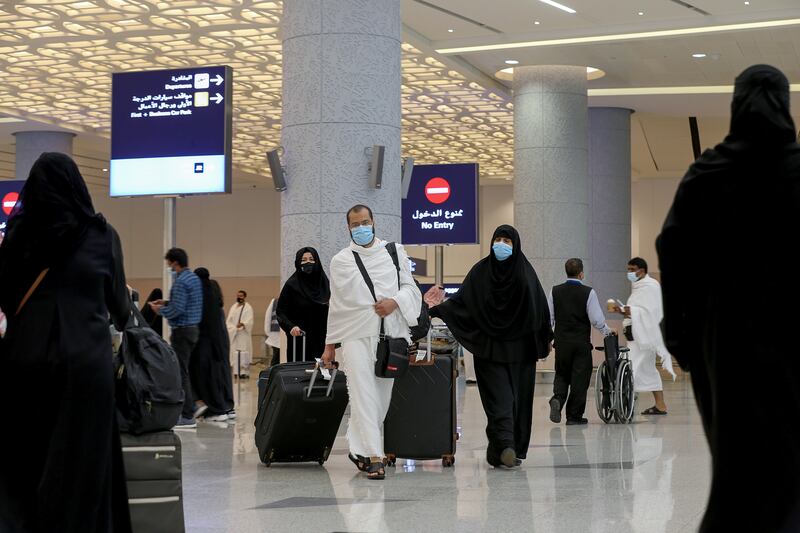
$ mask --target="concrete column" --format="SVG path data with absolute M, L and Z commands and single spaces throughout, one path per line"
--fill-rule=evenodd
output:
M 401 35 L 400 0 L 293 0 L 284 3 L 282 26 L 283 48 L 283 90 L 282 135 L 288 190 L 282 193 L 281 235 L 282 275 L 284 281 L 294 270 L 295 251 L 304 246 L 317 247 L 326 270 L 333 255 L 350 242 L 344 213 L 354 204 L 363 203 L 373 208 L 377 236 L 394 241 L 400 239 L 400 100 L 401 78 L 400 69 Z M 369 189 L 367 148 L 373 145 L 386 146 L 382 189 Z
M 523 250 L 534 266 L 546 292 L 565 279 L 564 264 L 569 257 L 583 258 L 587 271 L 591 272 L 589 241 L 589 184 L 587 170 L 587 83 L 585 67 L 563 66 L 530 66 L 514 68 L 514 131 L 515 135 L 514 182 L 514 222 L 521 235 Z
M 34 162 L 45 152 L 60 152 L 72 156 L 73 141 L 75 134 L 68 132 L 46 131 L 27 131 L 14 133 L 15 139 L 15 176 L 17 180 L 26 180 Z
M 630 109 L 594 107 L 589 109 L 589 172 L 591 187 L 591 258 L 592 270 L 587 273 L 588 282 L 594 287 L 604 309 L 607 298 L 616 298 L 626 301 L 632 287 L 626 278 L 626 265 L 631 256 L 631 152 Z M 610 319 L 618 319 L 619 315 L 606 315 Z

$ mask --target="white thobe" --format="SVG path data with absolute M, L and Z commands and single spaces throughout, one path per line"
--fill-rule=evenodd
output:
M 280 348 L 280 330 L 279 326 L 275 331 L 272 331 L 272 316 L 276 301 L 273 297 L 266 311 L 265 317 L 264 328 L 266 339 L 266 344 L 273 348 Z
M 675 378 L 675 374 L 672 368 L 671 356 L 665 347 L 660 328 L 660 324 L 663 318 L 663 304 L 660 284 L 647 274 L 643 278 L 633 283 L 632 292 L 627 304 L 630 308 L 630 315 L 632 323 L 632 332 L 634 340 L 628 343 L 634 379 L 634 387 L 636 392 L 663 391 L 662 381 L 656 365 L 656 356 L 660 356 L 662 360 L 662 366 Z
M 351 410 L 347 434 L 351 453 L 368 457 L 384 457 L 382 429 L 391 399 L 393 379 L 377 378 L 374 373 L 375 353 L 379 338 L 380 320 L 373 307 L 375 302 L 356 264 L 353 251 L 359 254 L 373 283 L 377 299 L 391 298 L 397 302 L 398 308 L 385 319 L 385 334 L 410 340 L 409 327 L 417 324 L 422 296 L 411 275 L 407 255 L 402 245 L 397 245 L 400 270 L 398 288 L 398 274 L 390 255 L 385 248 L 386 242 L 378 239 L 369 249 L 353 244 L 336 254 L 332 260 L 330 270 L 331 296 L 327 327 L 327 344 L 342 343 L 341 365 L 347 376 Z
M 254 318 L 253 308 L 250 304 L 246 302 L 242 305 L 237 302 L 231 306 L 228 314 L 226 323 L 230 340 L 230 363 L 233 368 L 235 373 L 240 373 L 243 375 L 249 375 L 249 367 L 251 363 L 253 350 L 252 339 L 252 334 Z M 236 327 L 240 322 L 245 326 L 241 329 Z M 241 372 L 237 367 L 241 363 Z

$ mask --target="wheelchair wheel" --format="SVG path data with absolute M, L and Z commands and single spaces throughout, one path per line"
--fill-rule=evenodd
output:
M 614 415 L 613 403 L 613 395 L 612 384 L 608 372 L 607 364 L 603 361 L 597 368 L 595 383 L 595 389 L 596 403 L 598 415 L 605 423 L 609 423 Z
M 635 409 L 635 395 L 633 379 L 632 366 L 629 361 L 621 361 L 619 366 L 616 387 L 616 396 L 617 394 L 616 408 L 614 415 L 617 422 L 624 424 L 630 423 L 632 421 Z

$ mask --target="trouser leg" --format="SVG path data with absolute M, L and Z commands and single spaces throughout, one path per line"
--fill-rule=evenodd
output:
M 514 416 L 514 409 L 515 399 L 511 381 L 509 376 L 508 365 L 489 361 L 476 356 L 474 360 L 478 387 L 483 407 L 487 417 L 486 433 L 489 443 L 487 454 L 490 463 L 499 461 L 499 454 L 505 448 L 515 446 Z
M 572 376 L 571 380 L 572 386 L 569 392 L 569 398 L 567 401 L 567 419 L 576 420 L 583 418 L 583 414 L 586 409 L 586 392 L 592 379 L 592 347 L 589 343 L 576 345 L 572 347 Z
M 197 343 L 199 336 L 199 330 L 195 327 L 179 328 L 172 330 L 171 338 L 172 346 L 177 356 L 180 365 L 181 381 L 184 392 L 184 403 L 182 413 L 182 417 L 190 419 L 194 417 L 195 408 L 189 373 L 189 365 L 192 351 Z
M 559 343 L 555 348 L 555 374 L 553 388 L 553 397 L 557 399 L 562 407 L 565 405 L 569 393 L 572 376 L 572 363 L 573 351 L 570 345 L 563 343 Z
M 270 366 L 274 366 L 280 364 L 280 349 L 276 347 L 271 347 L 271 361 Z
M 533 406 L 536 372 L 536 360 L 528 360 L 522 362 L 509 365 L 510 376 L 513 387 L 515 400 L 514 406 L 514 446 L 517 457 L 522 459 L 526 458 L 532 433 L 533 413 Z

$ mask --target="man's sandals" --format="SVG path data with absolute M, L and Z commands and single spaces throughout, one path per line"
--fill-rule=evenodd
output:
M 645 410 L 640 414 L 645 415 L 667 415 L 667 411 L 663 411 L 659 409 L 655 406 L 654 406 Z
M 366 472 L 368 479 L 379 480 L 385 479 L 385 470 L 383 461 L 373 463 L 370 459 L 362 456 L 349 453 L 348 457 L 356 466 L 359 471 Z

